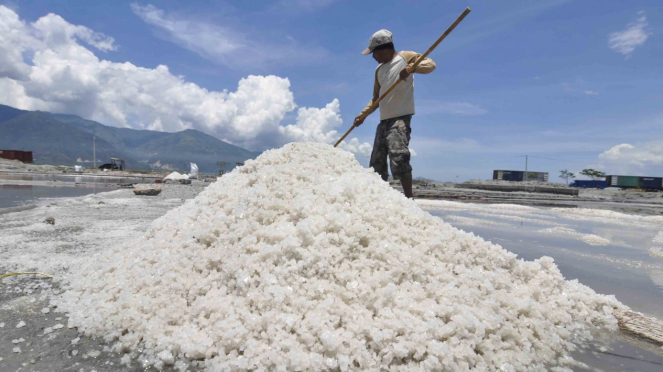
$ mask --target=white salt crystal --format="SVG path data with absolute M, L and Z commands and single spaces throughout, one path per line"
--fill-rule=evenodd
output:
M 158 354 L 158 356 L 165 365 L 170 365 L 174 364 L 174 358 L 171 352 L 167 350 L 165 350 Z
M 4 322 L 0 322 L 0 328 L 4 328 L 5 324 Z
M 52 329 L 55 330 L 63 328 L 65 326 L 62 324 L 57 324 L 53 326 Z
M 15 347 L 11 350 L 15 353 L 21 353 L 21 351 L 20 347 Z
M 27 324 L 23 321 L 19 321 L 19 322 L 16 326 L 16 328 L 21 328 L 25 326 Z
M 80 337 L 78 337 L 76 338 L 72 340 L 71 339 L 71 344 L 74 345 L 75 345 L 80 341 Z
M 120 362 L 121 366 L 122 365 L 130 366 L 131 362 L 131 358 L 129 354 L 125 354 L 125 355 L 121 357 Z
M 186 370 L 189 366 L 180 359 L 205 359 L 205 371 L 268 370 L 468 370 L 540 370 L 562 368 L 576 342 L 593 339 L 593 332 L 618 329 L 616 318 L 604 308 L 627 309 L 613 297 L 600 295 L 578 282 L 565 280 L 550 257 L 528 262 L 494 244 L 454 228 L 426 212 L 385 183 L 372 170 L 361 167 L 352 154 L 322 144 L 297 143 L 266 152 L 211 184 L 201 194 L 153 222 L 151 230 L 141 239 L 107 250 L 67 274 L 67 289 L 56 302 L 69 316 L 69 323 L 87 334 L 117 339 L 118 351 L 141 351 L 147 364 L 174 363 L 174 369 Z M 132 360 L 127 353 L 121 359 L 123 366 Z
M 22 338 L 18 338 L 20 339 L 16 339 L 12 340 L 12 343 L 16 344 L 26 341 Z
M 40 311 L 44 314 L 48 314 L 50 311 L 51 310 L 47 307 L 45 308 L 44 308 Z
M 79 350 L 73 350 L 72 352 L 72 356 L 77 356 L 79 352 L 77 351 Z

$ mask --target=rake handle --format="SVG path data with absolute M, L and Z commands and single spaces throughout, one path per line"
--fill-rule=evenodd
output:
M 462 20 L 471 12 L 471 8 L 467 7 L 461 14 L 423 55 L 422 55 L 416 60 L 411 69 L 411 73 L 415 71 L 417 66 L 447 37 Z M 368 111 L 371 111 L 379 105 L 380 101 L 384 99 L 401 81 L 399 78 L 396 82 L 391 85 L 387 91 L 386 91 L 375 101 L 373 103 Z M 353 124 L 350 128 L 336 143 L 333 147 L 337 147 L 352 131 L 357 126 Z M 360 115 L 364 120 L 369 114 L 364 115 Z

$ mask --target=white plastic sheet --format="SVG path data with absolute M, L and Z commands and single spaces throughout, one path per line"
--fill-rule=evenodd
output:
M 190 179 L 197 179 L 198 177 L 198 172 L 199 172 L 197 164 L 193 163 L 190 163 L 190 171 L 189 175 L 188 175 Z

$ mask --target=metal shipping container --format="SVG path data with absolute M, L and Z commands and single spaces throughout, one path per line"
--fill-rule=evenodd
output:
M 526 180 L 529 181 L 535 181 L 548 182 L 548 173 L 546 172 L 526 172 Z
M 521 181 L 525 180 L 534 181 L 548 182 L 548 172 L 525 172 L 521 171 L 499 170 L 494 170 L 493 175 L 493 180 L 517 181 Z
M 622 176 L 612 175 L 606 177 L 608 187 L 631 188 L 636 188 L 640 187 L 639 182 L 640 177 L 634 176 Z
M 493 178 L 494 180 L 517 181 L 522 181 L 523 177 L 523 172 L 521 171 L 496 170 L 495 170 L 493 174 Z
M 32 151 L 9 150 L 0 150 L 0 158 L 12 160 L 17 160 L 21 161 L 25 163 L 33 163 L 33 155 Z
M 655 177 L 640 177 L 639 182 L 639 187 L 643 189 L 654 190 L 659 190 L 663 189 L 663 178 Z

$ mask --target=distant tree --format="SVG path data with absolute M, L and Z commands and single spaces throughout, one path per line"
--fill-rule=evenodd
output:
M 565 170 L 560 171 L 560 178 L 565 180 L 568 186 L 569 183 L 569 180 L 573 180 L 575 178 L 575 174 L 565 169 Z
M 607 175 L 603 172 L 589 168 L 587 169 L 583 169 L 579 174 L 589 177 L 593 180 L 595 181 L 599 179 L 607 177 L 605 176 Z
M 224 168 L 230 165 L 230 163 L 225 161 L 220 161 L 216 163 L 219 167 L 220 168 L 219 173 L 219 175 L 223 175 L 224 173 Z
M 244 166 L 244 162 L 238 162 L 237 161 L 236 166 Z

